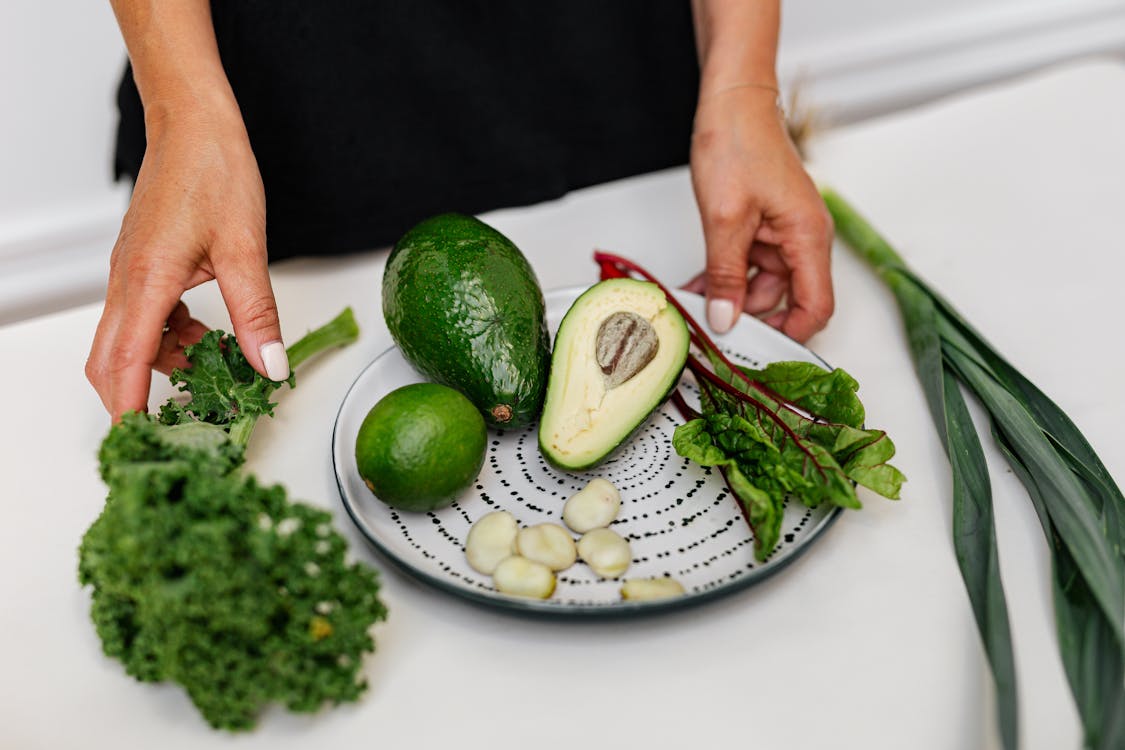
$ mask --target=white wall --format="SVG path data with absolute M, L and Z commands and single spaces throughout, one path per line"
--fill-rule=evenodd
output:
M 103 287 L 106 261 L 128 195 L 124 189 L 111 183 L 111 144 L 115 122 L 114 93 L 125 55 L 107 0 L 3 0 L 0 4 L 0 324 L 68 305 L 97 299 Z M 1125 51 L 1125 0 L 784 0 L 780 68 L 785 83 L 800 82 L 803 100 L 830 122 L 844 122 L 899 108 L 934 96 L 1084 54 Z
M 799 82 L 803 98 L 830 122 L 847 122 L 904 107 L 970 86 L 979 85 L 1080 56 L 1125 53 L 1125 0 L 783 0 L 783 24 L 779 72 L 784 82 Z
M 125 56 L 109 2 L 96 0 L 3 0 L 0 4 L 0 324 L 45 309 L 97 298 L 103 285 L 104 267 L 126 199 L 126 192 L 111 183 L 111 145 L 115 123 L 114 94 Z

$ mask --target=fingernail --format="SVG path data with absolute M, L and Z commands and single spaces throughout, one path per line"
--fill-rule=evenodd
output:
M 290 374 L 290 368 L 285 346 L 280 340 L 263 344 L 260 348 L 260 353 L 268 378 L 274 381 L 282 381 L 288 378 Z
M 730 300 L 719 298 L 715 298 L 708 301 L 707 308 L 707 317 L 710 327 L 717 333 L 724 333 L 728 331 L 733 327 L 736 317 L 736 313 L 734 305 Z

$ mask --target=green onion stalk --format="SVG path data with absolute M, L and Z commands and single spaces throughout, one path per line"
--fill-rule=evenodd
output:
M 996 687 L 996 707 L 1002 744 L 1008 750 L 1018 748 L 1018 699 L 1009 618 L 1000 572 L 989 476 L 982 445 L 968 410 L 963 390 L 967 390 L 982 404 L 990 419 L 992 437 L 1026 489 L 1047 538 L 1051 559 L 1056 635 L 1064 667 L 1082 724 L 1084 747 L 1098 750 L 1125 749 L 1125 499 L 1094 450 L 1067 414 L 1010 364 L 943 298 L 910 269 L 899 255 L 838 193 L 826 188 L 821 191 L 840 238 L 868 263 L 893 292 L 902 315 L 914 361 L 935 424 L 949 459 L 953 478 L 952 529 L 955 552 Z

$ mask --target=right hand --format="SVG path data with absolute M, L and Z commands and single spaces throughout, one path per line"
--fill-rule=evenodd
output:
M 700 211 L 707 252 L 706 272 L 684 286 L 690 291 L 707 294 L 707 320 L 716 333 L 726 333 L 744 313 L 764 317 L 764 321 L 801 343 L 826 326 L 834 307 L 831 276 L 832 220 L 788 135 L 771 91 L 756 87 L 737 87 L 711 96 L 702 94 L 696 115 L 691 154 L 692 181 Z M 749 269 L 756 271 L 748 281 Z
M 86 374 L 114 421 L 127 411 L 146 410 L 153 368 L 168 375 L 174 367 L 187 367 L 183 346 L 196 342 L 208 328 L 190 315 L 181 298 L 183 292 L 213 278 L 217 281 L 242 350 L 256 371 L 277 381 L 290 375 L 267 265 L 264 186 L 244 126 L 237 112 L 219 115 L 191 103 L 181 109 L 167 108 L 146 115 L 147 147 L 130 204 L 111 255 L 105 304 L 86 366 Z

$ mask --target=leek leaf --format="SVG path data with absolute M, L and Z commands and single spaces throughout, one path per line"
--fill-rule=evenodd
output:
M 1024 485 L 1039 516 L 1050 547 L 1057 637 L 1068 680 L 1082 720 L 1086 748 L 1125 748 L 1125 498 L 1092 447 L 1068 416 L 1009 362 L 944 298 L 913 273 L 885 239 L 833 190 L 821 191 L 841 237 L 870 265 L 894 293 L 901 311 L 915 364 L 937 429 L 945 442 L 953 474 L 954 546 L 996 683 L 1000 733 L 1006 749 L 1016 748 L 1016 692 L 1010 635 L 999 570 L 986 462 L 960 388 L 967 387 L 988 411 L 997 444 Z
M 993 427 L 993 435 L 1032 500 L 1052 550 L 1052 592 L 1056 616 L 1056 629 L 1062 662 L 1078 708 L 1088 748 L 1095 750 L 1117 750 L 1125 746 L 1125 660 L 1125 653 L 1116 647 L 1113 625 L 1093 603 L 1091 594 L 1068 551 L 1053 527 L 1044 500 L 1034 477 L 1002 434 Z

